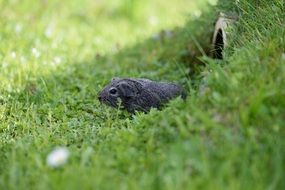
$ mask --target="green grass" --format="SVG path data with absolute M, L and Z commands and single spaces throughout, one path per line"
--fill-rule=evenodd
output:
M 214 6 L 208 1 L 192 1 L 182 0 L 176 1 L 152 0 L 82 1 L 10 1 L 0 0 L 0 184 L 0 189 L 251 189 L 285 189 L 285 161 L 285 43 L 284 4 L 277 0 L 266 0 L 241 1 L 237 3 L 221 0 Z M 162 111 L 154 110 L 147 114 L 139 113 L 133 116 L 123 111 L 113 109 L 99 104 L 97 94 L 113 76 L 134 77 L 145 77 L 155 80 L 176 81 L 184 86 L 189 92 L 189 96 L 185 102 L 179 99 L 172 100 Z M 209 58 L 211 36 L 218 11 L 229 12 L 235 11 L 240 14 L 240 18 L 233 27 L 229 28 L 229 44 L 225 50 L 226 56 L 223 61 L 216 61 Z M 56 169 L 50 168 L 46 163 L 46 157 L 55 146 L 66 146 L 70 152 L 70 158 L 64 166 Z M 162 31 L 172 31 L 170 37 Z

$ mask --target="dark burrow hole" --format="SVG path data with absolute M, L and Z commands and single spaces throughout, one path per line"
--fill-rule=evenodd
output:
M 223 59 L 224 42 L 223 32 L 222 29 L 219 29 L 217 33 L 216 38 L 214 42 L 214 50 L 213 54 L 215 59 Z

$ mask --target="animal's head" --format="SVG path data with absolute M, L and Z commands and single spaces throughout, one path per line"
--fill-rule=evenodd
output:
M 123 104 L 127 101 L 135 98 L 139 93 L 141 89 L 141 84 L 134 80 L 130 79 L 113 78 L 110 83 L 106 86 L 105 86 L 103 90 L 99 93 L 98 98 L 100 102 L 114 107 L 118 107 L 119 98 L 121 100 Z

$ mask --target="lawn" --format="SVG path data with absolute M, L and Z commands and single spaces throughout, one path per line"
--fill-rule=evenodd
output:
M 174 1 L 156 0 L 80 0 L 64 1 L 0 0 L 0 179 L 0 189 L 187 189 L 285 189 L 285 26 L 284 3 L 279 0 L 228 1 L 224 0 L 178 0 Z M 141 77 L 159 81 L 172 81 L 180 84 L 189 92 L 186 100 L 174 99 L 162 110 L 153 109 L 148 113 L 138 113 L 131 115 L 123 111 L 101 105 L 97 99 L 98 92 L 115 76 L 124 77 Z M 228 43 L 223 61 L 211 59 L 211 37 L 217 16 L 220 11 L 229 14 L 235 13 L 239 16 L 235 24 L 228 29 Z M 57 168 L 50 167 L 46 161 L 50 152 L 59 146 L 67 149 L 69 157 L 66 163 Z

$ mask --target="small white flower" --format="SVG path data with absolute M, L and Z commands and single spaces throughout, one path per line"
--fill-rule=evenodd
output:
M 36 58 L 40 57 L 41 53 L 35 48 L 32 48 L 32 53 Z
M 15 28 L 15 32 L 19 34 L 22 30 L 22 28 L 23 28 L 21 24 L 17 23 L 19 24 L 16 24 Z
M 153 26 L 157 25 L 158 23 L 158 19 L 154 16 L 150 16 L 148 19 L 149 24 Z
M 199 18 L 201 16 L 202 12 L 200 10 L 196 10 L 197 11 L 194 11 L 193 15 L 195 16 L 193 17 Z
M 69 150 L 68 152 L 67 148 L 63 147 L 59 147 L 55 148 L 52 152 L 51 151 L 47 158 L 47 164 L 51 167 L 55 168 L 59 167 L 63 165 L 67 162 L 69 155 Z
M 54 57 L 54 60 L 53 58 L 55 65 L 57 65 L 61 63 L 61 58 L 59 57 Z
M 53 31 L 52 27 L 47 27 L 45 30 L 45 35 L 47 38 L 51 38 Z
M 16 57 L 16 52 L 12 51 L 14 52 L 11 52 L 11 56 L 14 60 Z
M 2 61 L 2 68 L 7 68 L 8 67 L 8 63 L 4 61 L 3 63 Z

